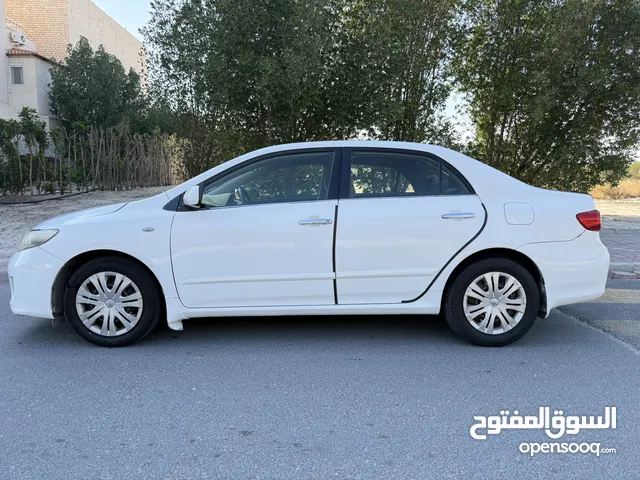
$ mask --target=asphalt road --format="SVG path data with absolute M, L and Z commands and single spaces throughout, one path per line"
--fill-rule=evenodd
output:
M 626 343 L 594 327 L 600 321 L 640 322 L 640 281 L 613 285 L 615 291 L 602 302 L 557 310 L 546 320 L 539 320 L 529 334 L 517 344 L 499 349 L 474 348 L 456 339 L 438 317 L 231 319 L 190 322 L 180 334 L 162 328 L 138 345 L 122 349 L 103 349 L 84 342 L 66 326 L 51 328 L 49 321 L 15 316 L 8 309 L 8 284 L 0 286 L 0 479 L 183 479 L 218 478 L 301 479 L 550 478 L 639 478 L 640 430 L 640 360 L 632 329 Z M 519 452 L 521 442 L 551 442 L 541 430 L 512 430 L 477 441 L 468 434 L 474 415 L 496 415 L 503 408 L 533 415 L 541 405 L 563 410 L 566 414 L 602 415 L 606 406 L 617 406 L 617 430 L 587 430 L 558 441 L 597 442 L 616 449 L 616 454 L 538 454 L 535 458 Z

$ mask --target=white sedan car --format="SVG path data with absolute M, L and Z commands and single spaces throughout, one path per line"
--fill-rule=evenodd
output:
M 443 314 L 451 329 L 471 343 L 488 346 L 506 345 L 525 335 L 539 315 L 546 316 L 553 307 L 600 298 L 605 289 L 610 255 L 599 239 L 600 216 L 590 195 L 545 190 L 529 186 L 480 162 L 446 148 L 414 143 L 345 141 L 281 145 L 252 152 L 214 168 L 160 195 L 139 201 L 89 209 L 47 220 L 28 231 L 10 262 L 11 308 L 15 314 L 49 318 L 63 315 L 82 337 L 101 346 L 122 346 L 143 339 L 163 318 L 171 329 L 182 330 L 184 320 L 199 317 L 303 315 Z

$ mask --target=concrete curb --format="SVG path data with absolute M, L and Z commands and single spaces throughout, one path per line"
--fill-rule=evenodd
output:
M 640 262 L 611 262 L 609 268 L 609 273 L 614 272 L 612 271 L 629 272 L 640 271 Z
M 640 279 L 640 273 L 627 272 L 621 271 L 613 271 L 611 274 L 610 278 L 613 280 L 619 279 L 620 280 L 633 280 Z
M 609 270 L 609 278 L 614 280 L 619 279 L 628 279 L 626 280 L 640 279 L 640 262 L 614 262 L 610 263 Z

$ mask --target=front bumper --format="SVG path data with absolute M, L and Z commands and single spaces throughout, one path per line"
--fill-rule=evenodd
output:
M 546 309 L 547 315 L 553 307 L 589 301 L 601 297 L 605 291 L 610 259 L 608 249 L 601 243 L 598 232 L 586 231 L 574 240 L 563 242 L 548 242 L 523 245 L 518 250 L 526 255 L 536 263 L 544 279 L 547 301 Z
M 13 314 L 53 319 L 52 298 L 52 291 L 55 280 L 58 273 L 64 265 L 64 262 L 40 248 L 36 247 L 15 253 L 10 259 L 8 271 L 11 293 L 10 307 Z

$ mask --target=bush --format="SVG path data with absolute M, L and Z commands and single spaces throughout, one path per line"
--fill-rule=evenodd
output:
M 52 194 L 95 189 L 114 190 L 175 184 L 181 181 L 184 169 L 183 156 L 183 142 L 166 133 L 140 134 L 132 132 L 127 122 L 107 129 L 97 127 L 75 128 L 68 132 L 62 129 L 47 132 L 42 125 L 27 118 L 32 112 L 27 111 L 20 122 L 0 120 L 0 195 L 8 193 L 14 195 L 31 194 Z M 21 141 L 26 147 L 26 154 L 20 154 L 19 147 Z M 52 147 L 45 157 L 45 147 Z
M 590 193 L 595 199 L 613 199 L 615 200 L 620 199 L 640 197 L 640 177 L 633 178 L 633 177 L 621 181 L 618 186 L 606 185 L 600 185 L 593 188 Z

